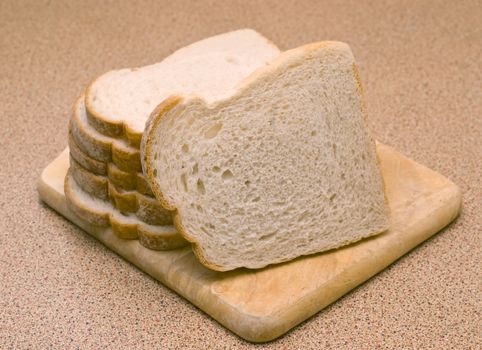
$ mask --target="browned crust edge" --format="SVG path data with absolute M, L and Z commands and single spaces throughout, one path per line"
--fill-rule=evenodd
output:
M 381 164 L 379 155 L 377 149 L 376 142 L 371 133 L 369 128 L 368 119 L 368 112 L 366 104 L 365 95 L 364 90 L 359 71 L 358 67 L 355 62 L 352 65 L 353 74 L 355 81 L 357 85 L 357 90 L 360 97 L 361 105 L 361 110 L 365 129 L 370 140 L 370 146 L 375 156 L 376 164 L 378 171 L 385 203 L 385 209 L 390 219 L 390 210 L 387 196 L 386 191 L 386 186 L 385 181 L 381 172 Z
M 95 159 L 85 154 L 79 147 L 73 138 L 71 130 L 69 128 L 68 143 L 69 148 L 70 152 L 70 155 L 80 164 L 86 169 L 97 175 L 102 175 L 106 176 L 107 174 L 108 163 L 103 162 Z
M 78 216 L 92 225 L 104 227 L 111 227 L 115 235 L 123 239 L 138 239 L 139 236 L 146 235 L 151 239 L 155 236 L 157 247 L 155 250 L 171 250 L 180 248 L 188 244 L 178 232 L 167 231 L 165 235 L 159 236 L 149 231 L 148 227 L 153 225 L 146 224 L 141 222 L 129 223 L 117 221 L 114 216 L 115 214 L 110 212 L 96 211 L 91 208 L 87 207 L 77 199 L 75 194 L 70 191 L 69 181 L 76 181 L 71 176 L 71 170 L 69 169 L 64 180 L 64 190 L 66 197 L 67 206 Z
M 80 116 L 77 115 L 79 105 L 83 100 L 85 105 L 86 102 L 85 94 L 81 94 L 76 100 L 72 108 L 72 117 L 69 125 L 69 129 L 72 129 L 72 135 L 78 146 L 84 153 L 93 159 L 103 162 L 113 162 L 118 167 L 124 171 L 129 172 L 134 172 L 141 171 L 139 145 L 136 147 L 127 142 L 127 146 L 133 149 L 123 149 L 116 146 L 115 141 L 126 141 L 101 132 L 91 124 L 87 110 L 87 106 L 85 106 L 88 122 L 96 131 L 106 137 L 111 137 L 112 139 L 105 141 L 97 139 L 86 130 L 80 123 Z M 82 144 L 87 144 L 90 148 L 100 150 L 102 154 L 102 159 L 97 158 Z
M 85 153 L 77 144 L 75 140 L 69 132 L 68 141 L 71 156 L 86 170 L 95 175 L 106 176 L 111 184 L 124 191 L 136 191 L 150 198 L 155 198 L 150 188 L 146 178 L 142 172 L 128 172 L 119 168 L 114 162 L 103 162 L 93 158 Z
M 109 71 L 99 76 L 91 81 L 87 86 L 83 95 L 85 105 L 86 109 L 86 113 L 88 121 L 97 131 L 107 136 L 118 138 L 124 136 L 124 127 L 123 122 L 117 122 L 109 120 L 98 113 L 95 110 L 91 105 L 87 96 L 91 94 L 91 90 L 96 83 L 107 74 L 111 72 Z
M 135 190 L 129 191 L 119 188 L 112 183 L 108 177 L 101 175 L 91 173 L 75 160 L 70 153 L 70 173 L 78 185 L 87 193 L 95 197 L 112 203 L 115 209 L 122 213 L 128 213 L 135 214 L 140 222 L 152 225 L 160 225 L 158 226 L 172 225 L 172 216 L 170 212 L 165 210 L 155 198 L 147 196 Z

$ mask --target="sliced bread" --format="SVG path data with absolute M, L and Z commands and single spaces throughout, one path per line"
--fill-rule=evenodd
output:
M 117 210 L 124 214 L 134 213 L 138 219 L 143 222 L 154 225 L 172 225 L 173 222 L 171 213 L 162 207 L 157 199 L 143 195 L 136 191 L 122 191 L 118 189 L 110 183 L 108 187 L 109 193 L 109 197 L 113 202 Z
M 176 230 L 173 226 L 159 226 L 149 225 L 140 221 L 133 215 L 126 216 L 117 211 L 110 203 L 92 196 L 87 193 L 77 184 L 69 170 L 65 179 L 64 190 L 68 207 L 78 216 L 82 219 L 93 225 L 102 226 L 110 226 L 115 234 L 122 239 L 139 239 L 140 243 L 149 248 L 159 250 L 168 250 L 180 248 L 188 244 Z
M 177 92 L 189 93 L 194 92 L 203 96 L 214 95 L 228 91 L 253 71 L 278 55 L 279 51 L 276 46 L 254 30 L 243 29 L 211 37 L 197 42 L 178 50 L 159 63 L 139 68 L 125 69 L 111 71 L 97 78 L 87 89 L 85 99 L 89 123 L 101 133 L 117 138 L 125 139 L 137 149 L 139 146 L 145 123 L 150 113 L 160 101 Z
M 120 170 L 116 165 L 112 163 L 108 163 L 107 168 L 107 175 L 109 180 L 112 184 L 125 191 L 134 190 L 138 192 L 147 196 L 152 197 L 153 195 L 152 191 L 148 183 L 146 178 L 142 172 L 131 173 Z
M 135 215 L 139 220 L 148 224 L 157 225 L 172 225 L 172 217 L 170 212 L 163 208 L 155 198 L 144 195 L 136 191 L 124 191 L 117 188 L 111 183 L 107 177 L 100 175 L 96 175 L 89 172 L 78 163 L 70 156 L 70 171 L 71 175 L 82 190 L 86 192 L 91 196 L 111 202 L 117 210 L 124 214 L 130 213 Z
M 91 195 L 100 199 L 107 200 L 109 199 L 108 186 L 108 181 L 107 177 L 100 175 L 96 175 L 88 171 L 79 164 L 70 153 L 70 169 L 72 176 L 79 185 L 83 190 Z
M 241 267 L 256 268 L 339 247 L 385 231 L 389 226 L 389 213 L 377 160 L 375 144 L 367 128 L 362 92 L 353 55 L 348 45 L 338 42 L 322 42 L 308 45 L 283 53 L 274 61 L 254 72 L 230 96 L 208 101 L 195 96 L 174 96 L 161 103 L 148 121 L 142 142 L 143 166 L 154 193 L 166 209 L 175 211 L 175 226 L 192 244 L 198 259 L 209 268 L 222 271 Z
M 125 191 L 130 191 L 135 190 L 142 194 L 153 197 L 152 192 L 146 178 L 142 172 L 127 172 L 120 169 L 112 162 L 102 162 L 92 158 L 83 151 L 77 144 L 71 133 L 69 133 L 68 141 L 71 157 L 86 170 L 96 175 L 106 175 L 110 183 Z
M 74 140 L 71 132 L 69 130 L 68 142 L 69 150 L 71 157 L 86 169 L 91 172 L 95 174 L 102 175 L 107 175 L 108 163 L 103 162 L 95 159 L 87 155 L 79 148 L 77 144 Z
M 69 126 L 69 132 L 77 145 L 84 153 L 94 159 L 105 163 L 112 162 L 122 170 L 133 173 L 142 171 L 140 161 L 139 149 L 128 145 L 124 140 L 112 138 L 104 135 L 99 132 L 89 124 L 86 113 L 83 94 L 75 102 L 73 108 Z

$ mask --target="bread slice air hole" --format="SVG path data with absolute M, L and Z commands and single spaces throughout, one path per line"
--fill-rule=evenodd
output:
M 233 64 L 239 64 L 238 60 L 234 57 L 233 56 L 229 56 L 225 58 L 226 62 Z
M 183 186 L 185 192 L 189 191 L 188 190 L 186 175 L 187 174 L 182 174 L 181 177 L 181 182 Z
M 218 172 L 222 171 L 221 170 L 221 168 L 217 166 L 213 166 L 212 171 L 217 173 Z
M 189 146 L 187 144 L 183 144 L 182 147 L 182 152 L 187 154 L 188 152 L 189 154 Z
M 193 167 L 192 174 L 195 175 L 198 173 L 198 163 L 195 163 Z
M 298 219 L 300 221 L 302 221 L 308 217 L 309 213 L 308 211 L 305 211 L 301 213 Z
M 156 178 L 157 177 L 158 171 L 159 170 L 155 169 L 153 170 L 153 174 Z
M 204 195 L 206 192 L 203 181 L 200 179 L 198 179 L 197 182 L 197 189 L 199 193 Z
M 215 138 L 221 129 L 223 125 L 222 123 L 216 123 L 205 132 L 204 135 L 205 139 L 210 139 Z
M 261 236 L 260 235 L 259 240 L 262 241 L 269 239 L 269 238 L 274 236 L 277 232 L 278 231 L 275 231 Z
M 221 176 L 223 180 L 227 181 L 230 180 L 234 177 L 233 173 L 228 169 L 224 171 Z

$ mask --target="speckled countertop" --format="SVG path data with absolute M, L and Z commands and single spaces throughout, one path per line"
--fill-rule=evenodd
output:
M 456 222 L 378 275 L 276 341 L 256 347 L 291 349 L 367 349 L 371 348 L 414 349 L 476 349 L 482 346 L 481 236 L 482 232 L 482 7 L 481 1 L 345 1 L 213 1 L 73 1 L 5 0 L 0 2 L 0 349 L 67 348 L 104 349 L 250 348 L 256 346 L 238 338 L 186 301 L 125 261 L 39 202 L 35 186 L 41 170 L 66 146 L 69 109 L 75 98 L 89 81 L 106 70 L 152 63 L 179 47 L 207 36 L 244 27 L 257 29 L 284 49 L 319 40 L 332 39 L 349 42 L 357 59 L 366 91 L 370 126 L 378 139 L 448 177 L 460 186 L 464 200 L 462 214 Z

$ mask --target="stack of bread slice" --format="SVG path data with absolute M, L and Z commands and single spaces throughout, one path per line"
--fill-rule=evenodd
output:
M 174 228 L 171 212 L 163 208 L 152 192 L 141 167 L 140 145 L 146 121 L 154 108 L 171 95 L 177 93 L 198 95 L 208 100 L 212 97 L 227 94 L 252 72 L 279 55 L 279 49 L 256 31 L 245 29 L 219 35 L 197 42 L 177 51 L 159 63 L 139 68 L 115 70 L 107 73 L 94 80 L 74 104 L 69 129 L 70 168 L 65 180 L 65 192 L 68 205 L 74 213 L 91 224 L 99 226 L 110 226 L 116 235 L 124 239 L 139 239 L 140 243 L 151 249 L 168 250 L 184 246 L 188 243 Z

